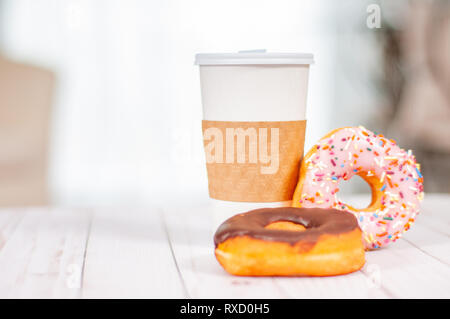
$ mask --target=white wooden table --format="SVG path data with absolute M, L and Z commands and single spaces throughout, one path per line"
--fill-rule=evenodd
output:
M 9 298 L 187 298 L 413 298 L 450 297 L 450 196 L 428 194 L 416 222 L 403 238 L 385 249 L 366 253 L 367 262 L 362 270 L 348 275 L 323 278 L 264 278 L 234 277 L 226 273 L 216 261 L 213 252 L 211 220 L 208 214 L 208 206 L 157 209 L 153 208 L 103 208 L 99 209 L 49 208 L 22 208 L 0 209 L 0 298 Z

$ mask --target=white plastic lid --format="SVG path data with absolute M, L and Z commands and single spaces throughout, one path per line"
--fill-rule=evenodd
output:
M 240 51 L 237 53 L 200 53 L 195 55 L 195 65 L 258 65 L 267 64 L 271 65 L 278 64 L 291 64 L 308 65 L 314 63 L 313 54 L 309 53 L 277 53 L 273 52 L 269 53 L 264 50 L 251 50 L 247 51 Z

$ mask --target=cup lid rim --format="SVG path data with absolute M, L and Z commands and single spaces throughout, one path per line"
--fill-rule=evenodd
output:
M 279 64 L 309 65 L 314 63 L 314 56 L 310 53 L 296 53 L 268 52 L 265 50 L 251 50 L 247 51 L 240 51 L 236 53 L 199 53 L 195 55 L 195 65 L 262 65 L 266 64 L 270 65 Z

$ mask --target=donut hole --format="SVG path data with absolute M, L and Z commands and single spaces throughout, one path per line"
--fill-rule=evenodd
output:
M 307 228 L 306 227 L 300 224 L 288 221 L 277 221 L 271 223 L 264 227 L 267 229 L 283 230 L 294 231 L 303 231 Z
M 369 207 L 372 201 L 372 191 L 370 186 L 364 179 L 357 175 L 356 175 L 346 181 L 341 181 L 339 184 L 339 198 L 342 202 L 355 208 L 356 209 L 363 209 Z

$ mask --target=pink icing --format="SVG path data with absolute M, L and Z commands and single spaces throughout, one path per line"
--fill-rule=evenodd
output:
M 335 208 L 350 211 L 355 215 L 363 232 L 363 238 L 366 248 L 371 249 L 382 247 L 399 238 L 410 227 L 419 211 L 420 202 L 423 198 L 423 179 L 414 156 L 399 147 L 393 140 L 389 140 L 360 126 L 340 129 L 330 136 L 322 139 L 314 146 L 315 152 L 304 158 L 306 173 L 303 185 L 299 204 L 303 207 L 310 207 Z M 376 176 L 384 185 L 379 189 L 382 194 L 381 202 L 382 206 L 375 211 L 364 211 L 356 212 L 348 209 L 347 205 L 338 199 L 338 185 L 341 180 L 347 180 L 356 174 L 364 174 L 368 176 Z

